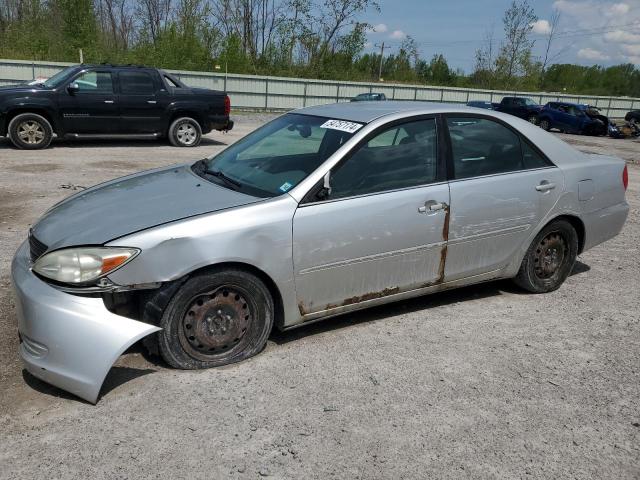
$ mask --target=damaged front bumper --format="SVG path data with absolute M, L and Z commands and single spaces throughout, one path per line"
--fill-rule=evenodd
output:
M 96 402 L 104 379 L 116 359 L 131 345 L 142 338 L 161 329 L 155 326 L 113 314 L 106 308 L 101 298 L 74 295 L 59 290 L 39 279 L 31 270 L 28 245 L 25 241 L 18 250 L 12 262 L 12 279 L 15 292 L 19 334 L 21 339 L 20 353 L 26 369 L 37 378 L 74 394 L 92 403 Z

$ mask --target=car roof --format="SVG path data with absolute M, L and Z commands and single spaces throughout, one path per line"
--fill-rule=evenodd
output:
M 308 107 L 292 111 L 292 113 L 324 117 L 363 123 L 369 123 L 381 117 L 398 113 L 415 114 L 431 114 L 448 112 L 455 113 L 478 113 L 477 109 L 465 105 L 411 101 L 388 101 L 384 102 L 345 102 Z

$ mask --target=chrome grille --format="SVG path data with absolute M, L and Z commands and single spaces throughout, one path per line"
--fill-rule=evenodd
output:
M 48 247 L 37 239 L 30 230 L 29 235 L 30 257 L 32 262 L 34 262 L 41 256 L 45 253 Z

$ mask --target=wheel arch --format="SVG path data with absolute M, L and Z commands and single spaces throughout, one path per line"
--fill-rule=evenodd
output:
M 571 224 L 575 230 L 578 236 L 578 255 L 582 253 L 585 245 L 586 235 L 586 231 L 585 226 L 582 220 L 578 216 L 569 214 L 563 214 L 552 218 L 545 223 L 542 227 L 541 230 L 545 228 L 549 223 L 560 220 L 564 220 Z
M 202 113 L 194 109 L 180 107 L 173 110 L 169 113 L 169 118 L 166 127 L 165 135 L 169 135 L 169 129 L 173 122 L 179 118 L 184 117 L 188 117 L 194 119 L 198 123 L 204 135 L 205 125 L 204 119 Z
M 59 135 L 60 133 L 59 127 L 53 115 L 45 107 L 31 107 L 26 106 L 22 107 L 17 107 L 10 109 L 7 113 L 2 132 L 0 132 L 0 136 L 7 136 L 9 125 L 14 118 L 20 114 L 29 113 L 40 115 L 48 121 L 52 128 L 53 132 Z
M 233 269 L 240 270 L 253 275 L 263 282 L 271 294 L 274 304 L 274 325 L 280 329 L 284 326 L 284 306 L 282 296 L 280 290 L 274 280 L 263 270 L 251 264 L 237 261 L 231 261 L 207 265 L 192 271 L 178 281 L 182 284 L 189 277 L 208 272 Z

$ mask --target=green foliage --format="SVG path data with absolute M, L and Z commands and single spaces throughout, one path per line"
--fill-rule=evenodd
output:
M 377 81 L 381 60 L 380 53 L 365 53 L 366 32 L 370 26 L 357 20 L 367 10 L 380 10 L 375 0 L 9 0 L 0 0 L 0 57 L 7 58 L 78 62 L 81 47 L 85 62 L 135 63 L 182 70 L 213 71 L 218 65 L 223 72 L 239 73 L 359 81 Z M 532 56 L 531 24 L 537 18 L 527 0 L 516 0 L 506 11 L 503 20 L 505 42 L 500 45 L 493 45 L 492 33 L 485 40 L 485 45 L 476 52 L 476 67 L 470 76 L 452 69 L 443 54 L 434 54 L 429 61 L 420 57 L 418 44 L 408 36 L 395 51 L 386 51 L 382 63 L 382 77 L 388 82 L 516 90 L 538 90 L 591 94 L 640 96 L 640 70 L 630 64 L 609 67 L 568 65 L 544 65 Z

